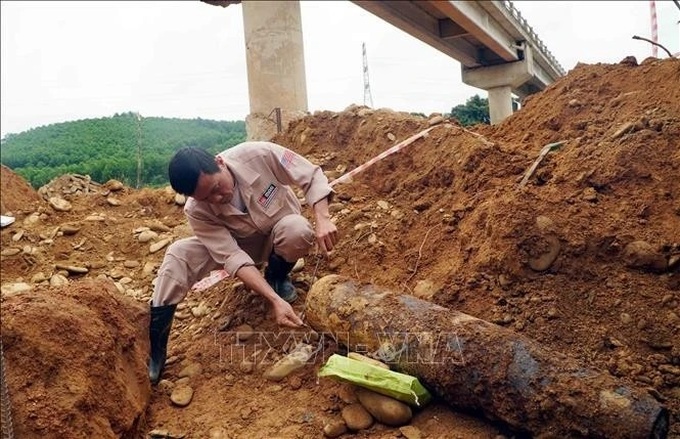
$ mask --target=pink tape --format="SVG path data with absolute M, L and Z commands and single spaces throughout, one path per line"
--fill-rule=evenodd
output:
M 389 148 L 370 160 L 329 183 L 332 186 L 349 181 L 353 176 L 363 171 L 375 163 L 407 146 L 414 141 L 426 135 L 431 130 L 440 125 L 435 125 L 420 132 Z
M 195 291 L 201 291 L 206 289 L 229 277 L 229 274 L 224 270 L 213 270 L 209 275 L 194 284 L 191 289 Z

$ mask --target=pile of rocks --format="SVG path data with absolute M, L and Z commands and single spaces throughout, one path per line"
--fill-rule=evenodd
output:
M 89 175 L 69 174 L 65 174 L 54 179 L 45 185 L 39 188 L 38 192 L 47 202 L 50 198 L 57 197 L 71 198 L 72 196 L 95 193 L 101 193 L 104 195 L 124 189 L 123 183 L 117 180 L 109 180 L 103 185 L 92 180 Z

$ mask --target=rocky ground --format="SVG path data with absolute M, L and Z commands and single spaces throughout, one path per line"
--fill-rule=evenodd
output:
M 333 180 L 404 139 L 432 126 L 430 133 L 339 185 L 331 209 L 342 236 L 339 247 L 329 260 L 309 257 L 294 278 L 301 297 L 294 307 L 302 313 L 306 294 L 315 278 L 336 273 L 410 294 L 497 324 L 537 341 L 548 349 L 574 356 L 588 367 L 605 371 L 653 396 L 671 410 L 671 438 L 680 435 L 680 60 L 625 60 L 615 65 L 580 65 L 543 92 L 528 99 L 522 110 L 497 126 L 478 126 L 467 131 L 454 122 L 390 111 L 353 107 L 339 113 L 321 112 L 296 121 L 274 140 L 318 162 Z M 182 215 L 182 199 L 167 189 L 133 189 L 112 181 L 101 184 L 79 175 L 64 175 L 36 192 L 12 171 L 2 167 L 2 206 L 18 220 L 2 230 L 2 338 L 5 370 L 16 437 L 146 437 L 154 429 L 159 437 L 216 438 L 320 438 L 356 398 L 351 386 L 316 376 L 319 368 L 330 355 L 344 348 L 311 330 L 282 331 L 273 324 L 263 301 L 229 279 L 200 292 L 191 292 L 178 309 L 169 348 L 170 360 L 162 384 L 152 390 L 145 378 L 147 311 L 154 275 L 168 243 L 190 234 Z M 434 401 L 401 427 L 377 423 L 346 436 L 373 438 L 496 438 L 516 435 L 502 425 Z M 313 361 L 279 381 L 266 380 L 262 375 L 301 340 L 318 348 Z M 557 143 L 528 178 L 524 178 L 546 144 Z

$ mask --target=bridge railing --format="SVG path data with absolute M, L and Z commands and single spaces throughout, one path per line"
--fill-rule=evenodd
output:
M 520 24 L 525 33 L 531 38 L 530 44 L 531 43 L 545 54 L 546 58 L 551 62 L 556 69 L 562 76 L 566 75 L 566 72 L 557 60 L 538 36 L 533 29 L 528 23 L 526 19 L 522 16 L 519 10 L 515 7 L 511 1 L 507 0 L 504 0 L 500 2 L 503 6 Z

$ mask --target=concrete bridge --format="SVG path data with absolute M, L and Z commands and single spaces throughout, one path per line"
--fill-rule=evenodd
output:
M 352 1 L 368 11 L 457 60 L 461 63 L 463 83 L 488 91 L 491 121 L 496 124 L 512 113 L 511 93 L 523 98 L 542 89 L 566 73 L 561 66 L 510 1 L 452 1 L 430 0 L 408 1 L 370 1 Z
M 512 114 L 512 93 L 522 98 L 541 90 L 561 76 L 565 71 L 510 1 L 447 1 L 439 0 L 393 1 L 359 0 L 354 3 L 460 62 L 463 82 L 488 91 L 491 122 L 496 124 Z M 272 134 L 284 124 L 308 111 L 300 6 L 298 1 L 237 1 L 201 0 L 207 3 L 224 7 L 242 2 L 249 88 L 250 114 L 246 119 L 249 138 L 267 138 L 267 130 Z

